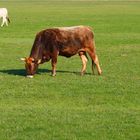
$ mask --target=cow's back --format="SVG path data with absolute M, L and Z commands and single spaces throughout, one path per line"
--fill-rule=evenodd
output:
M 58 28 L 60 32 L 62 38 L 67 38 L 67 39 L 71 38 L 72 39 L 83 38 L 83 39 L 87 37 L 91 37 L 92 38 L 93 37 L 93 33 L 90 27 L 84 26 L 75 26 L 71 27 L 62 27 Z
M 69 57 L 73 55 L 74 55 L 79 52 L 80 49 L 84 48 L 90 44 L 90 42 L 93 42 L 93 33 L 91 29 L 92 28 L 90 28 L 86 26 L 76 26 L 72 27 L 68 27 L 58 28 L 60 32 L 60 33 L 57 39 L 58 44 L 59 48 L 60 55 L 63 55 Z

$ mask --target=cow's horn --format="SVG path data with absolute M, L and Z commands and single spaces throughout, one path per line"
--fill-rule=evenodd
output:
M 41 63 L 41 59 L 40 58 L 37 62 L 37 64 L 40 64 Z
M 25 61 L 27 59 L 25 58 L 20 58 L 20 60 Z

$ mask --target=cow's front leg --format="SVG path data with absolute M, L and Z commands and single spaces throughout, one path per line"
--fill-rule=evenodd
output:
M 52 63 L 52 76 L 56 76 L 56 70 L 57 58 L 52 58 L 51 65 Z
M 5 26 L 4 25 L 4 18 L 2 18 L 2 22 L 1 27 Z

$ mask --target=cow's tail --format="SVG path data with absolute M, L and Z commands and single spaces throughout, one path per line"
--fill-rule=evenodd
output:
M 93 60 L 92 61 L 92 70 L 93 74 L 95 74 L 94 71 L 96 65 L 95 64 Z
M 94 59 L 93 57 L 92 60 L 92 70 L 93 74 L 95 74 L 94 70 L 96 66 L 95 62 L 96 56 L 96 54 L 95 55 Z M 95 40 L 93 40 L 93 45 L 94 53 L 96 53 L 96 52 L 95 51 Z
M 6 18 L 10 24 L 10 20 L 8 16 Z
M 84 54 L 87 59 L 88 61 L 89 59 L 86 52 Z

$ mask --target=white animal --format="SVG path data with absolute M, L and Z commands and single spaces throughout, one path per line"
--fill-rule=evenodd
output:
M 5 23 L 7 27 L 8 25 L 8 21 L 10 24 L 10 20 L 8 16 L 8 12 L 6 8 L 0 8 L 0 18 L 2 18 L 2 22 L 1 27 L 5 26 L 4 25 Z

